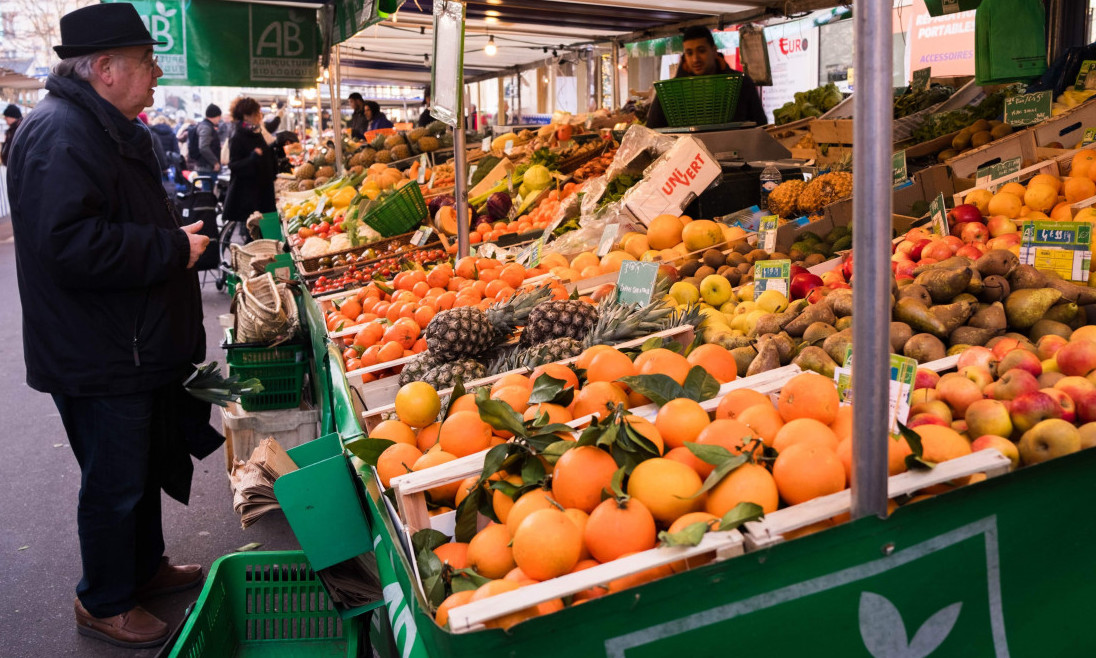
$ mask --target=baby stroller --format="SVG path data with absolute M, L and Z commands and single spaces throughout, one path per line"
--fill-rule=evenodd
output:
M 221 230 L 219 219 L 221 215 L 221 202 L 214 190 L 212 177 L 194 176 L 187 184 L 185 190 L 176 194 L 176 204 L 185 225 L 200 221 L 204 222 L 199 232 L 210 239 L 210 244 L 198 259 L 195 268 L 203 274 L 203 284 L 206 272 L 214 272 L 214 284 L 219 291 L 225 287 L 226 276 L 221 267 L 222 257 L 222 248 L 219 238 Z

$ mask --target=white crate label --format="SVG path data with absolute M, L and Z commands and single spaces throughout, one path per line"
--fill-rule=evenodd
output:
M 518 263 L 522 264 L 529 268 L 533 268 L 538 266 L 540 262 L 543 249 L 544 238 L 540 237 L 520 252 L 516 259 Z
M 659 263 L 627 260 L 621 263 L 616 285 L 617 301 L 622 304 L 636 303 L 642 305 L 650 303 L 655 287 L 659 267 Z
M 327 194 L 320 194 L 320 200 L 317 204 L 313 212 L 316 214 L 322 214 L 324 209 L 326 206 L 328 199 Z
M 610 252 L 616 241 L 619 230 L 619 224 L 611 224 L 606 227 L 600 238 L 596 254 L 599 258 L 603 257 Z
M 889 401 L 888 405 L 889 417 L 888 426 L 891 437 L 899 436 L 898 422 L 905 424 L 908 419 L 918 364 L 916 360 L 891 353 L 889 373 Z M 853 403 L 852 378 L 852 346 L 846 348 L 846 357 L 844 365 L 835 369 L 834 377 L 842 404 Z
M 759 227 L 759 236 L 758 243 L 760 248 L 771 253 L 776 251 L 778 222 L 777 216 L 773 215 L 769 215 L 762 218 Z
M 510 155 L 514 147 L 514 140 L 507 140 L 504 145 L 504 152 L 506 155 Z
M 976 171 L 976 185 L 980 186 L 989 184 L 988 188 L 991 192 L 995 192 L 1006 183 L 1018 180 L 1014 175 L 1021 170 L 1022 166 L 1021 158 L 1017 157 L 984 167 L 980 168 Z
M 930 213 L 933 232 L 941 236 L 948 236 L 950 233 L 947 218 L 946 202 L 941 192 L 930 204 Z
M 423 227 L 416 231 L 410 240 L 411 244 L 421 247 L 427 243 L 432 235 L 433 231 L 432 227 Z
M 1019 259 L 1022 263 L 1034 266 L 1037 270 L 1054 272 L 1063 279 L 1078 282 L 1088 282 L 1092 251 L 1092 225 L 1086 222 L 1068 222 L 1034 221 L 1024 223 Z
M 1096 128 L 1089 128 L 1085 130 L 1082 141 L 1082 147 L 1089 145 L 1096 141 Z
M 1084 60 L 1080 67 L 1076 78 L 1074 88 L 1077 91 L 1084 91 L 1088 89 L 1096 88 L 1096 60 Z
M 437 172 L 436 168 L 431 170 L 431 176 L 428 183 L 428 189 L 433 190 L 437 176 Z
M 487 152 L 491 150 L 491 137 L 485 137 L 482 142 L 481 148 L 483 152 Z
M 757 261 L 754 266 L 754 297 L 755 301 L 764 291 L 775 290 L 786 296 L 789 294 L 790 282 L 790 271 L 791 261 L 787 259 L 781 260 L 769 260 Z
M 427 157 L 424 152 L 420 157 L 417 181 L 421 186 L 425 181 L 425 173 L 428 166 L 428 162 Z

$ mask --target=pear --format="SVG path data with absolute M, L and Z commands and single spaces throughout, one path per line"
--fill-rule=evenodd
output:
M 810 370 L 823 375 L 828 378 L 832 378 L 837 364 L 822 348 L 812 345 L 804 348 L 796 357 L 792 362 L 804 370 Z
M 1060 299 L 1062 294 L 1057 290 L 1049 288 L 1024 288 L 1014 290 L 1005 302 L 1005 310 L 1009 326 L 1016 329 L 1027 329 L 1033 326 Z

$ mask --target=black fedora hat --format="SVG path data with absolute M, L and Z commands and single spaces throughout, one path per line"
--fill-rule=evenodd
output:
M 128 3 L 109 3 L 92 5 L 75 10 L 61 17 L 60 26 L 62 44 L 53 48 L 61 59 L 76 57 L 114 48 L 149 45 L 163 45 L 167 43 L 153 39 L 133 5 Z

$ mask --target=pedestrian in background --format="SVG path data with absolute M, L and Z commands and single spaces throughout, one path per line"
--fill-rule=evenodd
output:
M 364 113 L 367 120 L 367 131 L 380 130 L 378 129 L 392 128 L 393 124 L 381 110 L 379 104 L 374 101 L 364 101 Z
M 189 128 L 187 141 L 188 149 L 188 163 L 191 169 L 203 176 L 211 177 L 215 188 L 218 173 L 221 169 L 220 155 L 221 149 L 221 142 L 218 133 L 218 126 L 221 122 L 222 112 L 216 104 L 209 104 L 205 111 L 205 118 L 195 126 Z
M 263 131 L 261 108 L 257 101 L 249 97 L 240 97 L 233 102 L 230 113 L 236 126 L 229 142 L 229 168 L 231 172 L 223 213 L 224 220 L 239 222 L 246 239 L 246 219 L 254 212 L 266 213 L 276 211 L 274 188 L 276 169 L 274 153 Z
M 7 127 L 3 144 L 0 148 L 0 164 L 7 165 L 9 152 L 17 130 L 22 119 L 22 114 L 18 107 L 13 104 L 8 104 L 4 110 L 3 114 Z
M 23 123 L 11 147 L 8 175 L 22 317 L 27 385 L 52 396 L 81 471 L 77 524 L 82 572 L 73 607 L 78 633 L 127 648 L 161 645 L 170 633 L 167 625 L 140 605 L 151 597 L 194 587 L 202 582 L 201 565 L 174 566 L 166 559 L 161 517 L 161 490 L 185 504 L 189 498 L 193 455 L 204 458 L 224 441 L 209 425 L 210 406 L 189 395 L 181 385 L 205 356 L 202 301 L 194 265 L 210 241 L 199 233 L 201 222 L 184 226 L 162 187 L 149 133 L 136 119 L 152 102 L 158 78 L 163 75 L 153 52 L 154 41 L 131 3 L 111 3 L 87 6 L 60 17 L 60 61 L 44 85 L 48 93 Z
M 365 102 L 359 92 L 353 92 L 348 97 L 348 101 L 352 109 L 352 114 L 349 123 L 349 127 L 351 131 L 351 136 L 356 139 L 364 139 L 364 133 L 369 130 L 369 121 L 365 113 Z

